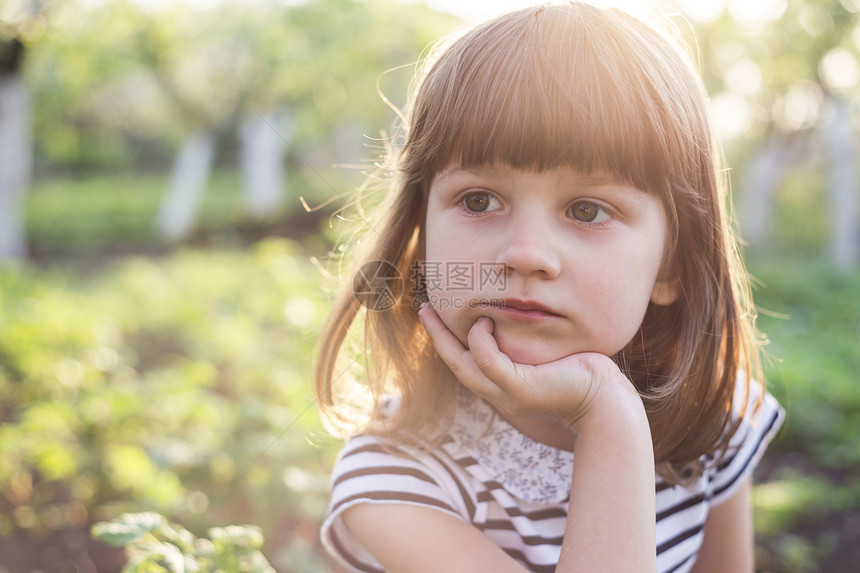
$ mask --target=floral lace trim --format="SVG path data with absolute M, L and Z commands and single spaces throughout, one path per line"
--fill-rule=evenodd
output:
M 547 446 L 524 435 L 497 414 L 490 405 L 467 390 L 463 390 L 459 393 L 456 413 L 449 433 L 458 444 L 470 453 L 483 468 L 511 494 L 527 502 L 546 504 L 564 502 L 570 495 L 573 453 Z

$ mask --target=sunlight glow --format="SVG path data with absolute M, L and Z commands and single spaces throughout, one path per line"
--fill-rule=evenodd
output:
M 726 6 L 725 0 L 710 0 L 706 1 L 696 0 L 676 0 L 676 3 L 683 12 L 692 20 L 700 22 L 710 22 L 719 18 L 725 10 Z
M 820 37 L 832 31 L 834 26 L 833 18 L 828 11 L 824 7 L 813 4 L 809 4 L 802 7 L 799 13 L 798 19 L 801 25 L 808 34 L 813 37 Z
M 820 70 L 823 80 L 831 90 L 843 92 L 851 91 L 857 84 L 860 79 L 860 67 L 855 57 L 848 51 L 842 48 L 835 48 L 827 53 L 822 59 L 820 63 Z
M 475 0 L 466 2 L 462 0 L 425 0 L 427 5 L 434 9 L 455 14 L 468 22 L 480 21 L 511 10 L 546 3 L 534 0 Z M 594 4 L 606 5 L 616 7 L 628 12 L 641 15 L 646 14 L 657 4 L 657 0 L 591 0 Z M 701 0 L 701 4 L 709 4 L 718 0 Z
M 729 0 L 728 7 L 731 14 L 736 21 L 743 25 L 751 27 L 756 27 L 769 22 L 777 20 L 781 17 L 787 8 L 787 0 Z
M 652 13 L 656 7 L 662 10 L 670 9 L 675 6 L 693 21 L 708 22 L 719 18 L 726 9 L 727 0 L 588 0 L 596 4 L 614 6 L 638 16 L 646 16 Z M 462 0 L 425 0 L 428 5 L 435 9 L 452 13 L 469 22 L 479 21 L 510 10 L 542 3 L 534 0 L 476 0 L 466 2 Z M 774 4 L 774 0 L 755 0 L 751 3 L 762 2 L 765 15 L 769 14 L 770 6 Z M 779 14 L 785 9 L 783 5 Z
M 725 75 L 725 83 L 732 92 L 745 96 L 750 96 L 758 92 L 762 85 L 762 74 L 758 64 L 746 58 L 742 58 L 734 62 L 729 68 Z
M 805 80 L 794 85 L 785 95 L 778 98 L 772 109 L 773 119 L 777 126 L 784 131 L 790 132 L 811 127 L 818 119 L 821 108 L 821 103 L 824 96 L 819 85 L 813 81 Z
M 655 7 L 665 8 L 676 6 L 691 20 L 704 22 L 716 19 L 724 12 L 727 0 L 587 0 L 596 4 L 617 7 L 635 15 L 646 16 L 654 11 Z M 453 14 L 468 22 L 475 22 L 515 9 L 545 3 L 537 0 L 423 0 L 431 8 Z M 179 4 L 195 9 L 211 9 L 223 4 L 227 0 L 129 0 L 148 12 L 158 12 Z M 785 0 L 728 0 L 734 4 L 746 6 L 742 13 L 749 19 L 774 19 L 767 17 L 773 10 L 782 6 L 775 18 L 784 11 Z M 301 4 L 310 0 L 271 0 L 283 4 Z M 111 0 L 81 0 L 96 6 Z M 413 4 L 422 0 L 399 0 L 404 4 Z M 262 3 L 267 0 L 255 0 Z M 849 0 L 859 3 L 860 0 Z
M 722 140 L 726 140 L 735 138 L 746 132 L 750 128 L 752 121 L 752 116 L 746 99 L 737 93 L 731 92 L 724 92 L 715 96 L 710 103 L 713 125 L 718 137 Z

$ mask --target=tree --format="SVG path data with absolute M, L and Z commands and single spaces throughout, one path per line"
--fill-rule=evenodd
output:
M 18 23 L 0 28 L 0 264 L 25 259 L 27 254 L 26 232 L 24 222 L 24 198 L 30 183 L 32 160 L 30 120 L 30 96 L 21 74 L 25 50 L 23 27 L 35 14 L 21 11 Z
M 332 195 L 326 166 L 357 162 L 370 154 L 362 146 L 362 133 L 375 137 L 392 119 L 375 88 L 379 78 L 390 101 L 403 102 L 411 70 L 396 73 L 396 90 L 385 70 L 412 63 L 431 41 L 454 26 L 455 17 L 435 13 L 422 4 L 401 4 L 391 0 L 319 0 L 301 3 L 256 0 L 252 4 L 223 1 L 205 9 L 186 2 L 158 3 L 158 9 L 130 0 L 102 2 L 66 0 L 57 8 L 51 32 L 34 51 L 26 70 L 38 101 L 35 126 L 40 164 L 73 171 L 134 168 L 137 156 L 173 158 L 173 173 L 184 173 L 183 165 L 197 165 L 198 174 L 178 177 L 170 185 L 160 219 L 163 228 L 171 220 L 170 237 L 180 237 L 190 229 L 210 170 L 226 157 L 215 144 L 248 144 L 248 153 L 240 150 L 235 159 L 247 166 L 243 180 L 248 187 L 268 192 L 247 192 L 249 214 L 273 214 L 276 188 L 287 208 L 298 205 L 298 194 L 315 203 Z M 285 190 L 287 169 L 312 171 L 302 190 Z M 353 145 L 339 145 L 348 131 Z M 261 126 L 261 117 L 268 121 L 269 134 Z M 267 160 L 251 163 L 244 160 L 251 157 Z M 158 169 L 170 162 L 161 158 Z
M 702 7 L 691 0 L 677 1 L 693 17 L 701 17 L 695 26 L 700 42 L 704 76 L 715 110 L 716 128 L 729 138 L 745 135 L 757 150 L 752 153 L 739 187 L 742 229 L 746 238 L 752 245 L 763 240 L 775 190 L 789 169 L 799 164 L 808 166 L 819 157 L 826 171 L 821 192 L 830 196 L 831 258 L 837 266 L 847 268 L 860 264 L 860 214 L 858 210 L 859 188 L 854 170 L 857 156 L 856 136 L 850 111 L 851 102 L 858 103 L 856 88 L 860 79 L 857 38 L 859 3 L 855 0 L 787 0 L 779 2 L 728 2 L 728 9 L 707 14 L 697 13 Z

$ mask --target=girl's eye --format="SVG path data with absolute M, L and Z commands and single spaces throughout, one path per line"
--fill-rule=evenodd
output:
M 572 205 L 569 209 L 569 214 L 578 221 L 588 223 L 601 223 L 610 218 L 610 215 L 601 207 L 597 204 L 589 201 L 581 201 Z
M 475 213 L 485 212 L 486 211 L 497 208 L 498 200 L 491 194 L 487 192 L 474 192 L 467 195 L 463 198 L 462 203 L 468 211 Z

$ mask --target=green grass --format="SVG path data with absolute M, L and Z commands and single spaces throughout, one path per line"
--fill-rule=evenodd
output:
M 215 173 L 199 219 L 201 227 L 223 238 L 216 248 L 166 247 L 154 236 L 152 223 L 168 179 L 162 176 L 102 176 L 84 180 L 43 182 L 30 195 L 27 208 L 30 239 L 40 257 L 38 266 L 0 270 L 0 460 L 0 536 L 22 530 L 35 540 L 50 530 L 117 516 L 122 511 L 160 510 L 198 532 L 212 526 L 243 521 L 263 526 L 271 563 L 283 571 L 312 571 L 321 569 L 315 530 L 326 506 L 326 475 L 337 445 L 323 440 L 315 412 L 309 372 L 313 343 L 327 308 L 320 271 L 310 264 L 306 244 L 325 245 L 328 240 L 318 234 L 300 237 L 303 243 L 273 238 L 249 243 L 234 229 L 243 219 L 238 178 L 230 173 Z M 838 273 L 817 255 L 820 245 L 806 237 L 779 240 L 777 249 L 751 253 L 747 264 L 755 277 L 760 329 L 769 336 L 767 371 L 769 387 L 788 411 L 786 426 L 762 463 L 764 481 L 755 488 L 757 556 L 764 569 L 775 572 L 842 570 L 851 554 L 850 525 L 860 512 L 860 383 L 860 270 Z
M 860 434 L 860 384 L 856 383 L 860 364 L 860 270 L 845 272 L 835 270 L 821 257 L 786 256 L 771 252 L 753 254 L 748 265 L 757 279 L 756 302 L 760 309 L 759 326 L 769 337 L 767 368 L 770 391 L 779 399 L 789 415 L 779 440 L 772 446 L 764 465 L 770 467 L 768 481 L 755 487 L 756 528 L 759 541 L 758 562 L 768 570 L 790 573 L 808 573 L 825 570 L 848 570 L 858 557 L 851 540 L 850 523 L 860 517 Z
M 169 175 L 163 174 L 107 175 L 91 175 L 77 179 L 50 179 L 38 182 L 28 194 L 25 209 L 29 243 L 32 252 L 40 258 L 58 259 L 64 257 L 88 258 L 133 253 L 165 253 L 173 247 L 156 233 L 155 222 L 169 183 Z M 295 237 L 306 231 L 298 228 L 307 218 L 313 226 L 315 219 L 310 215 L 303 215 L 302 198 L 311 206 L 321 205 L 326 197 L 341 197 L 326 213 L 343 205 L 349 195 L 346 190 L 355 186 L 356 171 L 344 169 L 316 170 L 307 165 L 286 173 L 284 206 L 260 220 L 250 216 L 244 206 L 241 179 L 235 171 L 215 171 L 210 178 L 198 212 L 191 240 L 218 247 L 234 247 L 243 243 L 242 232 L 281 225 L 283 234 Z M 301 214 L 297 222 L 288 218 Z
M 93 520 L 110 519 L 126 511 L 158 510 L 199 532 L 219 524 L 254 523 L 265 529 L 276 566 L 304 554 L 304 539 L 290 534 L 297 526 L 318 521 L 325 509 L 327 474 L 337 444 L 322 438 L 309 374 L 312 349 L 328 303 L 320 288 L 320 272 L 309 263 L 295 242 L 272 238 L 243 249 L 199 250 L 181 249 L 161 258 L 136 256 L 114 259 L 94 272 L 78 274 L 50 266 L 0 270 L 0 421 L 0 540 L 15 531 L 26 532 L 36 554 L 52 531 L 78 527 Z
M 772 257 L 766 261 L 753 259 L 751 266 L 760 283 L 756 300 L 760 310 L 760 328 L 771 338 L 767 351 L 772 358 L 768 368 L 772 391 L 791 412 L 784 436 L 785 447 L 810 451 L 819 463 L 835 469 L 860 469 L 860 387 L 857 383 L 857 373 L 860 369 L 860 272 L 838 272 L 819 259 L 783 259 Z
M 82 256 L 108 250 L 117 252 L 150 249 L 164 246 L 155 231 L 155 222 L 159 207 L 168 186 L 168 177 L 164 175 L 125 175 L 121 176 L 97 176 L 76 180 L 72 179 L 48 180 L 40 183 L 31 190 L 27 200 L 27 226 L 32 246 L 37 252 L 48 252 L 53 255 L 73 255 Z M 234 173 L 218 172 L 211 178 L 201 206 L 198 222 L 201 228 L 226 227 L 239 223 L 242 212 L 239 181 Z

